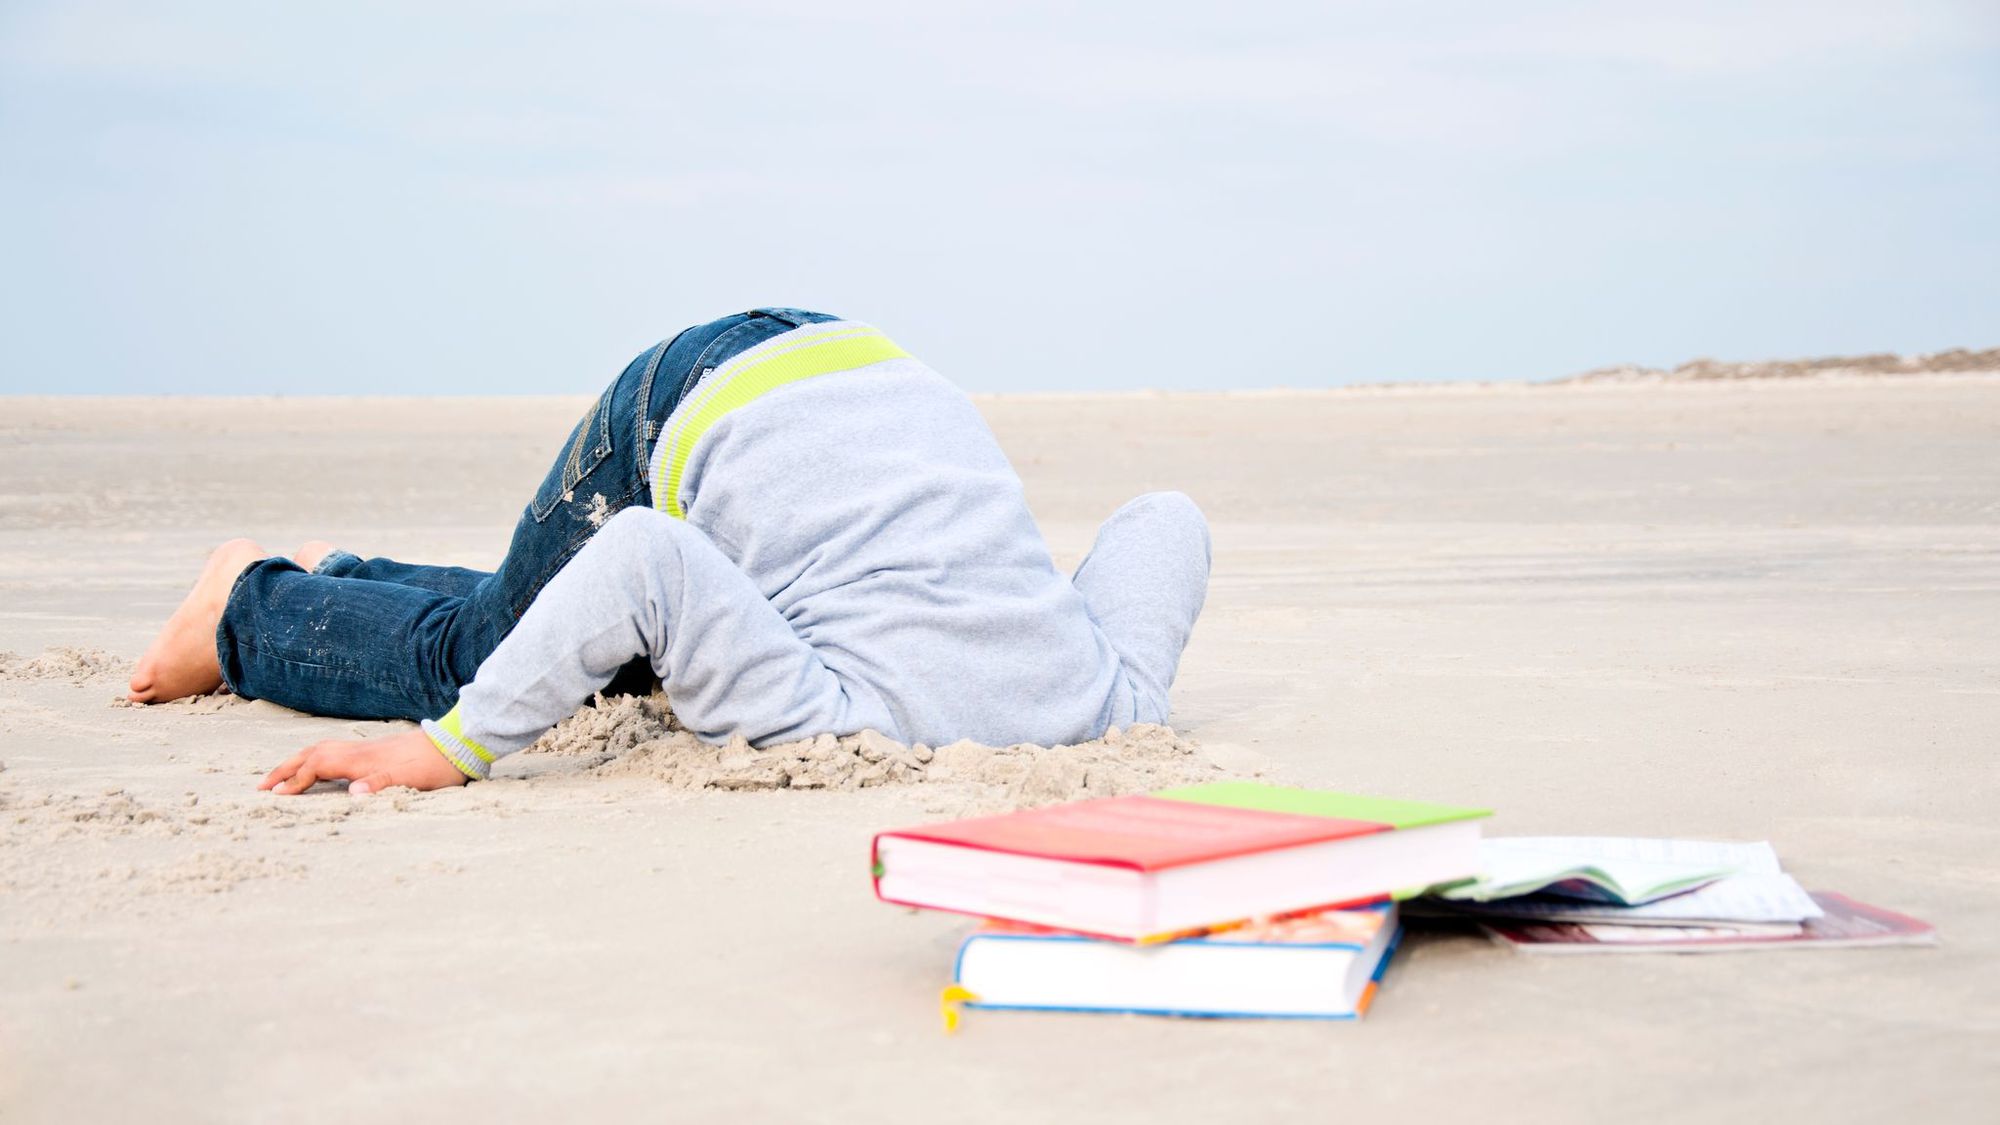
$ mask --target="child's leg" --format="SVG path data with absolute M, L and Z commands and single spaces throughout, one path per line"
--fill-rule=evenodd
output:
M 478 625 L 464 616 L 466 599 L 415 585 L 311 573 L 282 557 L 261 560 L 243 571 L 211 636 L 223 681 L 240 694 L 323 715 L 358 718 L 423 718 L 442 713 L 458 695 L 450 660 L 456 645 L 466 643 Z
M 420 718 L 440 713 L 519 617 L 539 589 L 607 518 L 629 504 L 650 502 L 643 467 L 653 410 L 670 410 L 681 392 L 679 375 L 660 370 L 670 346 L 664 342 L 634 360 L 578 423 L 516 527 L 506 558 L 493 575 L 443 574 L 383 560 L 373 578 L 360 573 L 367 566 L 319 541 L 300 548 L 312 571 L 283 556 L 244 562 L 231 556 L 240 573 L 226 579 L 219 600 L 207 574 L 140 661 L 130 682 L 134 701 L 157 702 L 225 684 L 236 693 L 315 713 L 371 718 Z M 700 334 L 692 328 L 674 342 Z M 330 564 L 344 573 L 324 573 Z
M 546 583 L 611 516 L 629 506 L 651 504 L 642 466 L 648 450 L 644 426 L 665 393 L 677 402 L 679 379 L 660 369 L 666 343 L 636 358 L 576 425 L 536 494 L 521 515 L 504 559 L 493 574 L 413 566 L 388 560 L 364 561 L 343 552 L 324 553 L 311 572 L 282 556 L 256 562 L 239 577 L 211 634 L 223 681 L 236 693 L 319 714 L 376 718 L 424 718 L 443 713 Z
M 469 597 L 492 573 L 461 567 L 405 563 L 383 557 L 362 558 L 325 543 L 325 549 L 305 558 L 295 552 L 293 560 L 312 573 L 333 577 L 357 578 L 398 584 L 459 598 Z M 648 694 L 659 685 L 649 661 L 640 656 L 627 665 L 603 690 L 610 695 Z
M 363 558 L 337 548 L 328 552 L 315 563 L 309 566 L 296 555 L 292 558 L 311 573 L 332 577 L 355 578 L 406 585 L 461 598 L 471 595 L 493 573 L 467 568 L 406 563 L 382 557 Z
M 1136 692 L 1139 721 L 1165 723 L 1169 714 L 1168 694 L 1182 653 L 1205 599 L 1210 563 L 1210 542 L 1205 518 L 1191 499 L 1175 491 L 1143 494 L 1120 508 L 1100 528 L 1095 544 L 1072 578 L 1092 617 L 1115 649 Z
M 416 567 L 387 560 L 355 561 L 345 573 L 309 573 L 289 558 L 264 559 L 222 580 L 228 598 L 191 598 L 140 662 L 132 678 L 132 699 L 156 702 L 226 684 L 237 693 L 313 712 L 382 718 L 435 716 L 443 711 L 554 574 L 619 510 L 652 503 L 646 463 L 657 428 L 705 369 L 801 323 L 831 318 L 798 310 L 770 309 L 735 315 L 684 331 L 636 358 L 574 429 L 543 484 L 520 518 L 505 558 L 495 573 Z M 320 674 L 301 674 L 303 665 L 354 684 L 354 691 L 333 688 Z M 333 664 L 318 663 L 336 639 L 343 646 Z M 366 690 L 361 669 L 371 669 L 382 689 Z M 410 597 L 369 587 L 403 587 Z M 315 566 L 334 557 L 318 549 Z M 369 585 L 340 585 L 342 578 Z

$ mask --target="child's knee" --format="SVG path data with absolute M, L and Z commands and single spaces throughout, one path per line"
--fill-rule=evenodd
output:
M 613 515 L 594 533 L 578 555 L 579 561 L 586 559 L 610 577 L 626 574 L 643 574 L 648 568 L 648 564 L 674 548 L 670 542 L 678 522 L 666 515 L 646 508 L 632 507 Z
M 668 516 L 645 506 L 636 505 L 626 507 L 611 516 L 602 523 L 595 535 L 600 536 L 607 534 L 624 535 L 642 534 L 641 529 L 654 525 L 658 521 L 672 519 Z
M 1183 544 L 1192 551 L 1197 548 L 1205 566 L 1211 556 L 1211 541 L 1207 522 L 1200 508 L 1191 497 L 1180 491 L 1158 491 L 1141 495 L 1128 502 L 1117 511 L 1107 525 L 1123 522 L 1143 523 L 1152 535 L 1165 537 L 1173 542 Z
M 645 507 L 634 506 L 626 508 L 607 519 L 591 537 L 585 549 L 595 549 L 602 554 L 623 554 L 643 551 L 664 535 L 671 533 L 662 525 L 675 523 L 672 517 Z
M 1196 502 L 1185 493 L 1173 489 L 1145 493 L 1133 498 L 1121 507 L 1113 518 L 1129 514 L 1136 516 L 1143 515 L 1158 519 L 1206 527 L 1205 518 Z

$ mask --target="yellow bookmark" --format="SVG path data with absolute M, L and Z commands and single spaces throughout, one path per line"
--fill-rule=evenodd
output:
M 968 1002 L 977 1002 L 979 998 L 976 994 L 957 984 L 944 987 L 940 994 L 940 1008 L 945 1034 L 955 1033 L 961 1022 L 961 1005 Z

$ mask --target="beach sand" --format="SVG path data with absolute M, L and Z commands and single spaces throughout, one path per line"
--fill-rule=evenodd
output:
M 117 706 L 125 673 L 219 539 L 246 534 L 282 551 L 309 537 L 414 560 L 489 566 L 584 400 L 0 399 L 0 673 L 0 1121 L 399 1121 L 635 1118 L 707 1121 L 1210 1121 L 1322 1117 L 1535 1120 L 1989 1120 L 2000 1091 L 2000 769 L 2000 378 L 1918 377 L 982 399 L 1062 565 L 1074 565 L 1100 518 L 1135 491 L 1179 487 L 1207 510 L 1217 544 L 1211 597 L 1177 682 L 1174 728 L 1086 749 L 1115 785 L 1214 773 L 1491 807 L 1491 834 L 1602 833 L 1769 840 L 1803 883 L 1919 915 L 1940 927 L 1938 948 L 1692 957 L 1522 959 L 1466 933 L 1414 936 L 1363 1024 L 970 1013 L 957 1036 L 941 1035 L 937 1001 L 963 921 L 874 902 L 865 864 L 870 833 L 973 808 L 1087 788 L 1052 752 L 1019 751 L 1002 778 L 978 751 L 919 784 L 915 769 L 834 772 L 855 789 L 694 788 L 705 776 L 577 727 L 563 750 L 510 758 L 497 781 L 434 794 L 268 796 L 253 789 L 268 767 L 307 742 L 394 730 L 224 697 L 154 708 Z

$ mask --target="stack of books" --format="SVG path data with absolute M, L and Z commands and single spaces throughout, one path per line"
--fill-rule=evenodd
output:
M 1396 900 L 1437 884 L 1463 882 L 1480 872 L 1480 810 L 1241 782 L 1224 782 L 1133 796 L 1093 800 L 882 833 L 873 842 L 875 893 L 887 903 L 974 915 L 983 921 L 962 943 L 947 997 L 965 1007 L 1311 1019 L 1354 1019 L 1365 1013 L 1402 932 Z

